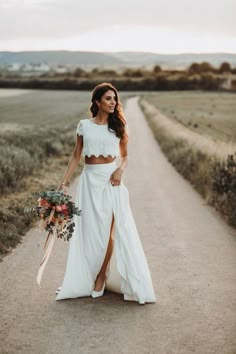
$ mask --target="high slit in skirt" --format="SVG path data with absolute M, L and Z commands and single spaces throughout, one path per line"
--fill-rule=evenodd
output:
M 129 199 L 129 193 L 122 180 L 119 186 L 112 186 L 110 180 L 111 173 L 117 168 L 116 161 L 104 164 L 85 164 L 80 176 L 75 199 L 75 203 L 78 208 L 82 210 L 80 216 L 74 215 L 75 228 L 72 236 L 69 242 L 66 270 L 61 288 L 55 300 L 90 296 L 94 288 L 96 278 L 102 267 L 106 254 L 109 241 L 113 214 L 114 216 L 113 239 L 114 243 L 112 255 L 108 264 L 106 272 L 106 289 L 123 294 L 124 300 L 136 301 L 142 304 L 146 302 L 156 302 L 152 281 L 148 265 L 139 236 L 130 206 Z

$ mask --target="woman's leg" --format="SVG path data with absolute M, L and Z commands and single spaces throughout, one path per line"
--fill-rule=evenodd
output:
M 95 286 L 94 290 L 96 291 L 100 291 L 102 289 L 106 276 L 106 272 L 108 264 L 112 254 L 114 241 L 113 237 L 114 223 L 114 215 L 113 213 L 112 219 L 110 231 L 110 235 L 108 245 L 107 250 L 103 264 L 99 273 L 97 277 L 95 282 Z

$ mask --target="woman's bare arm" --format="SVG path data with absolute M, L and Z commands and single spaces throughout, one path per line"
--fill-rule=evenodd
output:
M 117 168 L 119 169 L 123 172 L 126 167 L 128 163 L 128 143 L 127 141 L 123 142 L 121 140 L 120 145 L 120 160 L 121 162 L 119 167 Z
M 123 172 L 126 167 L 128 163 L 128 149 L 129 131 L 128 126 L 126 123 L 125 130 L 125 139 L 121 139 L 120 142 L 119 149 L 120 147 L 120 160 L 121 162 L 119 168 L 118 166 L 119 171 Z
M 110 181 L 113 186 L 115 186 L 120 185 L 121 181 L 122 175 L 128 163 L 128 139 L 121 141 L 119 146 L 120 150 L 120 164 L 118 168 L 111 174 Z
M 66 184 L 69 180 L 70 182 L 71 176 L 72 176 L 80 161 L 82 153 L 83 147 L 83 136 L 81 136 L 77 135 L 77 140 L 75 145 L 74 150 L 70 159 L 64 175 L 60 184 L 60 187 L 62 184 Z

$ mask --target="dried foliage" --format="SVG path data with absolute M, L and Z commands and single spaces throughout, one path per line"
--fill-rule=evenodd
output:
M 222 162 L 218 162 L 213 166 L 212 177 L 212 189 L 216 197 L 212 199 L 215 206 L 228 220 L 230 224 L 236 227 L 236 153 L 233 155 L 228 155 L 227 160 Z
M 74 140 L 71 135 L 66 134 L 67 132 L 59 130 L 59 129 L 52 131 L 44 129 L 46 131 L 35 132 L 31 131 L 21 132 L 11 132 L 0 136 L 0 157 L 1 155 L 0 164 L 0 184 L 1 194 L 9 193 L 21 188 L 23 178 L 31 174 L 35 168 L 37 168 L 44 161 L 53 156 L 59 156 L 64 153 L 74 144 Z M 65 137 L 67 137 L 67 142 L 65 138 Z

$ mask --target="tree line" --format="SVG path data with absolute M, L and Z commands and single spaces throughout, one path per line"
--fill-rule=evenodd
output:
M 26 77 L 15 74 L 0 76 L 0 88 L 54 89 L 59 90 L 91 90 L 94 86 L 102 81 L 110 81 L 120 90 L 132 91 L 169 90 L 224 90 L 222 86 L 229 74 L 236 74 L 236 68 L 232 68 L 229 63 L 223 62 L 219 67 L 215 67 L 206 61 L 201 63 L 193 63 L 187 68 L 183 70 L 171 69 L 164 69 L 159 65 L 154 65 L 152 69 L 140 68 L 126 68 L 119 72 L 113 69 L 95 68 L 88 72 L 82 68 L 78 67 L 69 73 L 45 73 L 39 76 L 28 76 Z

